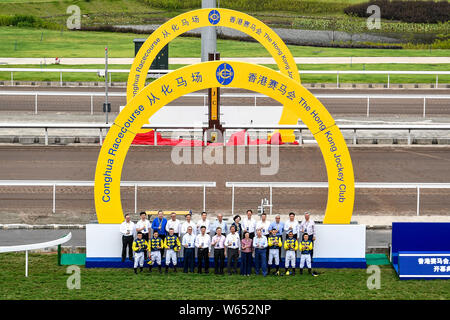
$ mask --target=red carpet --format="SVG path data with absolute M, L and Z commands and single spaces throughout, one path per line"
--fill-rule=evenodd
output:
M 182 146 L 202 146 L 204 145 L 203 141 L 199 140 L 173 139 L 166 138 L 162 138 L 161 133 L 158 132 L 156 136 L 158 146 L 159 145 Z M 264 139 L 259 139 L 251 140 L 249 136 L 247 136 L 247 145 L 265 145 L 267 144 L 278 145 L 286 144 L 282 140 L 280 133 L 277 132 L 273 134 L 270 140 Z M 154 145 L 155 137 L 154 131 L 152 130 L 146 133 L 138 133 L 133 140 L 132 144 L 137 145 Z M 227 146 L 241 145 L 245 145 L 245 130 L 232 134 L 228 141 L 226 143 Z M 215 145 L 219 146 L 224 145 L 221 143 L 208 143 L 208 145 L 215 146 Z M 291 144 L 298 145 L 297 141 Z

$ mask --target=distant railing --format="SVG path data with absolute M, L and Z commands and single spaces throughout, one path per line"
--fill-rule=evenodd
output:
M 350 74 L 383 75 L 387 75 L 387 88 L 390 88 L 391 83 L 390 78 L 391 75 L 435 75 L 435 88 L 438 88 L 439 84 L 439 75 L 450 75 L 450 71 L 403 71 L 379 70 L 375 71 L 369 70 L 300 70 L 300 74 L 336 74 L 336 87 L 339 88 L 340 84 L 340 75 Z M 61 69 L 53 68 L 0 68 L 0 72 L 11 72 L 11 85 L 14 85 L 14 72 L 55 72 L 60 73 L 60 86 L 63 82 L 62 73 L 96 73 L 100 76 L 104 76 L 104 69 L 79 69 L 59 68 Z M 111 85 L 111 73 L 129 73 L 130 69 L 109 69 L 108 72 L 110 75 L 109 81 Z M 175 70 L 163 70 L 153 69 L 148 71 L 149 74 L 165 74 Z
M 418 99 L 423 100 L 422 116 L 425 117 L 426 113 L 427 100 L 433 99 L 442 100 L 446 100 L 450 99 L 450 95 L 397 94 L 316 94 L 315 97 L 319 99 L 361 99 L 366 100 L 366 116 L 369 117 L 370 113 L 370 101 L 376 99 Z M 0 91 L 0 96 L 34 96 L 34 113 L 38 114 L 38 96 L 90 96 L 90 114 L 93 114 L 94 106 L 94 97 L 104 97 L 104 92 L 79 92 L 37 91 Z M 246 98 L 254 100 L 253 104 L 257 107 L 257 98 L 269 98 L 265 95 L 253 93 L 229 93 L 220 95 L 222 99 L 229 98 Z M 203 106 L 207 106 L 207 94 L 199 93 L 193 93 L 182 96 L 184 97 L 193 98 L 203 98 Z M 110 97 L 126 97 L 126 92 L 111 92 L 107 94 Z
M 234 208 L 235 188 L 269 188 L 269 202 L 270 214 L 272 214 L 273 202 L 273 195 L 272 188 L 328 188 L 328 182 L 226 182 L 226 187 L 232 188 L 232 216 L 234 213 Z M 392 183 L 364 182 L 355 182 L 355 189 L 417 189 L 417 201 L 416 212 L 418 217 L 420 214 L 420 189 L 450 189 L 450 183 L 426 183 L 416 182 L 412 183 L 408 182 L 403 183 L 397 182 Z
M 389 124 L 341 124 L 337 126 L 342 130 L 353 130 L 352 143 L 357 145 L 357 130 L 404 130 L 408 132 L 407 141 L 409 146 L 412 141 L 411 130 L 418 130 L 432 131 L 443 130 L 450 130 L 450 124 L 432 124 L 428 125 L 400 124 L 391 125 Z M 4 122 L 0 124 L 0 129 L 18 128 L 27 129 L 35 129 L 37 128 L 45 130 L 45 145 L 48 145 L 48 129 L 99 129 L 99 142 L 102 146 L 103 138 L 103 130 L 108 130 L 112 124 L 94 123 L 12 123 Z M 301 125 L 264 125 L 259 126 L 255 125 L 250 126 L 240 125 L 224 125 L 225 132 L 224 137 L 224 145 L 229 131 L 246 130 L 244 137 L 244 142 L 247 146 L 247 135 L 252 131 L 269 133 L 274 130 L 291 129 L 299 135 L 298 141 L 301 146 L 303 143 L 303 131 L 309 128 L 303 124 Z M 203 140 L 206 144 L 207 132 L 203 130 L 207 127 L 198 127 L 174 125 L 170 126 L 168 125 L 162 126 L 146 124 L 141 129 L 151 129 L 155 130 L 155 134 L 162 131 L 175 132 L 203 132 Z M 154 146 L 158 146 L 157 139 L 154 139 Z
M 122 181 L 120 185 L 122 187 L 134 187 L 134 198 L 135 212 L 137 212 L 137 203 L 138 187 L 203 187 L 203 211 L 206 211 L 206 187 L 216 187 L 216 182 L 192 181 Z M 0 180 L 0 186 L 8 186 L 12 187 L 25 186 L 34 186 L 32 187 L 47 186 L 53 188 L 52 199 L 53 203 L 52 210 L 54 214 L 56 211 L 56 187 L 62 187 L 66 186 L 77 187 L 94 187 L 94 181 L 84 181 L 62 180 Z

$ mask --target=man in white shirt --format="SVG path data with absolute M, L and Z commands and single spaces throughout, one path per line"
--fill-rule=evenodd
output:
M 192 227 L 192 234 L 195 236 L 197 233 L 196 222 L 195 224 L 192 220 L 191 222 L 192 215 L 191 213 L 187 213 L 185 217 L 185 222 L 182 223 L 180 228 L 180 232 L 182 236 L 186 234 L 188 229 L 188 227 Z
M 196 226 L 197 228 L 197 234 L 200 234 L 201 232 L 201 230 L 200 230 L 202 226 L 205 226 L 206 230 L 206 233 L 209 234 L 210 232 L 210 222 L 207 218 L 207 213 L 203 211 L 201 215 L 201 219 L 198 222 Z
M 135 230 L 135 226 L 134 222 L 131 221 L 131 218 L 129 214 L 125 214 L 125 220 L 120 226 L 120 232 L 122 235 L 122 262 L 124 262 L 126 257 L 126 251 L 128 246 L 128 252 L 129 258 L 132 262 L 133 260 L 133 252 L 132 247 L 134 238 Z
M 211 243 L 214 249 L 214 262 L 215 274 L 223 274 L 224 265 L 225 253 L 225 243 L 226 237 L 222 234 L 222 230 L 220 226 L 219 225 L 216 229 L 215 233 L 216 233 L 212 238 Z
M 249 235 L 251 239 L 253 239 L 255 235 L 256 224 L 256 220 L 252 217 L 252 210 L 248 209 L 250 210 L 247 210 L 247 217 L 244 217 L 241 224 L 244 232 L 249 232 Z
M 178 238 L 180 234 L 180 221 L 176 219 L 176 214 L 177 213 L 173 212 L 171 214 L 171 219 L 169 220 L 168 221 L 166 225 L 166 232 L 169 232 L 170 228 L 174 230 L 174 236 L 175 234 Z
M 293 234 L 293 237 L 296 239 L 300 239 L 298 236 L 299 224 L 297 220 L 295 220 L 295 214 L 294 212 L 290 212 L 289 215 L 289 220 L 284 223 L 284 230 L 286 233 L 286 238 L 290 230 L 292 230 Z
M 267 217 L 266 213 L 262 213 L 261 216 L 261 220 L 256 223 L 256 230 L 259 229 L 261 229 L 262 235 L 266 237 L 266 238 L 269 237 L 269 231 L 270 223 L 271 222 L 267 221 Z M 267 261 L 266 261 L 268 264 L 269 254 L 269 247 L 267 247 L 266 250 L 266 257 Z
M 184 261 L 184 268 L 183 272 L 188 274 L 188 268 L 191 273 L 195 272 L 194 271 L 195 259 L 195 241 L 196 237 L 193 233 L 193 229 L 192 225 L 187 227 L 187 232 L 183 237 L 182 241 L 182 245 L 184 249 L 184 255 L 183 253 Z
M 226 253 L 227 251 L 226 256 L 228 257 L 227 266 L 228 274 L 230 275 L 232 274 L 231 269 L 231 265 L 233 261 L 233 267 L 234 271 L 237 275 L 237 263 L 239 256 L 239 251 L 241 246 L 240 241 L 239 235 L 236 233 L 236 229 L 234 225 L 233 224 L 230 228 L 230 232 L 226 237 L 225 243 Z
M 225 236 L 228 232 L 228 227 L 226 223 L 223 219 L 223 216 L 220 212 L 217 216 L 217 219 L 211 224 L 210 231 L 210 235 L 215 235 L 216 233 L 217 228 L 221 228 L 222 235 L 224 235 Z
M 142 234 L 142 239 L 143 239 L 148 242 L 149 240 L 149 233 L 151 229 L 151 224 L 149 220 L 148 221 L 146 212 L 141 212 L 140 215 L 140 219 L 136 224 L 136 232 L 141 232 Z M 147 260 L 147 257 L 148 253 L 146 249 L 144 252 L 144 260 Z
M 315 238 L 316 240 L 315 233 L 315 225 L 314 221 L 310 218 L 310 214 L 307 212 L 305 212 L 304 220 L 300 223 L 299 230 L 300 230 L 299 235 L 301 235 L 301 238 L 303 238 L 303 234 L 306 233 L 308 234 L 308 240 L 312 241 L 314 244 Z M 311 260 L 312 262 L 313 254 L 313 250 L 311 250 Z
M 198 273 L 201 274 L 202 272 L 202 262 L 204 262 L 205 268 L 205 273 L 208 274 L 209 272 L 209 257 L 211 240 L 210 236 L 206 233 L 206 228 L 205 226 L 201 226 L 200 230 L 200 234 L 197 235 L 195 241 L 195 245 L 198 249 Z
M 262 213 L 261 216 L 261 220 L 256 223 L 256 229 L 261 229 L 263 235 L 267 237 L 269 234 L 269 229 L 270 223 L 271 222 L 267 221 L 267 217 L 266 213 Z

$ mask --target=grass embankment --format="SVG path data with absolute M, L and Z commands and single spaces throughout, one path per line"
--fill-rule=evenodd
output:
M 435 300 L 450 299 L 450 282 L 443 280 L 400 281 L 391 266 L 381 266 L 381 288 L 377 290 L 369 290 L 366 284 L 369 276 L 364 269 L 321 269 L 322 274 L 318 277 L 312 277 L 307 274 L 281 277 L 271 276 L 265 277 L 253 275 L 245 278 L 238 275 L 228 276 L 173 273 L 167 275 L 154 272 L 150 275 L 146 269 L 142 274 L 135 275 L 131 269 L 86 269 L 81 266 L 81 290 L 68 290 L 66 284 L 69 274 L 66 274 L 66 267 L 57 265 L 55 254 L 30 254 L 29 261 L 30 265 L 28 278 L 24 278 L 24 253 L 19 253 L 0 254 L 0 299 L 145 299 L 247 299 L 257 300 L 276 299 L 385 299 L 426 299 Z M 131 285 L 130 279 L 136 285 Z
M 0 39 L 2 39 L 2 46 L 0 46 L 0 56 L 7 57 L 104 57 L 104 47 L 108 44 L 110 57 L 134 57 L 133 38 L 145 38 L 147 35 L 127 33 L 68 31 L 62 31 L 13 27 L 0 27 Z M 403 56 L 407 57 L 422 56 L 450 56 L 450 49 L 399 49 L 395 50 L 389 49 L 366 49 L 344 48 L 324 48 L 305 46 L 291 46 L 289 48 L 295 57 L 336 57 L 363 56 L 367 57 L 384 56 Z M 246 42 L 231 40 L 218 40 L 217 47 L 222 57 L 266 57 L 270 56 L 266 49 L 257 42 Z M 200 57 L 200 38 L 180 37 L 170 43 L 169 57 Z
M 442 64 L 438 65 L 430 64 L 369 64 L 365 65 L 359 64 L 298 64 L 299 70 L 392 70 L 405 70 L 450 71 L 450 64 Z M 13 76 L 15 81 L 60 81 L 60 74 L 57 72 L 53 73 L 45 72 L 14 72 Z M 387 75 L 362 75 L 357 74 L 345 75 L 340 74 L 338 80 L 342 83 L 387 83 Z M 390 83 L 426 83 L 435 84 L 435 75 L 390 75 Z M 100 77 L 95 73 L 63 73 L 63 81 L 71 82 L 78 81 L 104 81 L 104 77 Z M 336 75 L 330 74 L 301 74 L 302 82 L 307 83 L 331 83 L 336 82 Z M 58 69 L 56 68 L 75 69 L 85 68 L 92 69 L 104 69 L 104 65 L 52 65 L 41 66 L 47 69 Z M 124 73 L 111 73 L 111 80 L 114 82 L 126 82 L 128 78 L 128 74 Z M 41 68 L 40 65 L 10 65 L 2 67 L 15 68 Z M 0 72 L 0 81 L 8 81 L 12 78 L 10 72 Z M 132 65 L 109 65 L 109 70 L 114 69 L 130 69 Z M 450 83 L 450 75 L 439 75 L 439 83 Z M 184 65 L 173 65 L 169 69 L 178 69 Z M 278 71 L 277 65 L 265 65 L 269 67 Z

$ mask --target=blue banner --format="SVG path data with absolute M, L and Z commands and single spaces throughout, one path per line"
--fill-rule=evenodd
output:
M 446 252 L 420 251 L 401 251 L 399 254 L 399 275 L 400 279 L 450 279 L 450 251 Z

